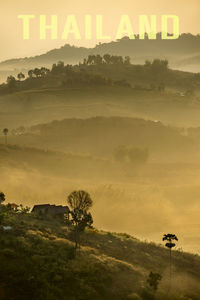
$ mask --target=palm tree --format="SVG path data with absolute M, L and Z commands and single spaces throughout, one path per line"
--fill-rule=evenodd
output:
M 176 246 L 175 242 L 173 241 L 178 241 L 178 239 L 176 235 L 174 234 L 164 234 L 163 239 L 163 241 L 167 241 L 166 242 L 165 246 L 168 248 L 169 248 L 170 252 L 170 286 L 171 288 L 171 283 L 172 271 L 172 267 L 171 269 L 172 263 L 172 248 Z
M 6 128 L 3 129 L 3 133 L 5 136 L 5 143 L 7 146 L 7 135 L 9 130 Z

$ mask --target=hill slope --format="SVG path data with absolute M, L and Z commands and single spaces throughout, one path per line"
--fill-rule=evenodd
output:
M 148 292 L 146 280 L 150 271 L 159 272 L 163 277 L 156 295 L 156 299 L 185 299 L 200 300 L 199 274 L 200 257 L 178 251 L 173 252 L 173 279 L 171 292 L 168 291 L 168 270 L 169 254 L 167 250 L 159 246 L 142 242 L 125 234 L 114 234 L 92 230 L 86 232 L 82 237 L 82 247 L 74 258 L 73 246 L 70 233 L 67 227 L 57 221 L 47 221 L 26 215 L 13 214 L 8 218 L 4 220 L 4 225 L 13 227 L 10 232 L 4 232 L 1 227 L 0 244 L 0 252 L 1 282 L 0 291 L 2 300 L 21 300 L 25 299 L 36 300 L 64 299 L 71 300 L 103 300 L 113 298 L 117 300 L 140 299 L 154 299 L 152 291 Z

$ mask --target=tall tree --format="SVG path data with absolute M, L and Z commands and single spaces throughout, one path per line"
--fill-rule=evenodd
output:
M 5 143 L 7 146 L 7 139 L 8 131 L 10 131 L 6 128 L 4 128 L 3 131 L 3 133 L 5 137 Z
M 92 215 L 87 211 L 92 207 L 93 202 L 89 194 L 82 190 L 78 190 L 80 191 L 75 191 L 70 194 L 67 199 L 70 210 L 70 215 L 71 219 L 70 219 L 72 227 L 73 227 L 75 243 L 75 248 L 77 249 L 79 245 L 80 248 L 80 233 L 84 231 L 86 227 L 90 227 L 93 223 Z
M 163 241 L 167 241 L 166 242 L 165 246 L 168 248 L 169 248 L 170 256 L 170 286 L 171 288 L 171 284 L 172 270 L 172 248 L 174 248 L 176 246 L 175 241 L 178 241 L 178 239 L 176 235 L 174 234 L 164 234 L 163 239 Z

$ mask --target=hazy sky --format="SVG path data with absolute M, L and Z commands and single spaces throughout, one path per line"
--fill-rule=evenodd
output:
M 190 32 L 195 34 L 200 33 L 199 27 L 200 23 L 200 0 L 142 0 L 138 1 L 130 0 L 117 0 L 113 1 L 103 0 L 99 1 L 95 0 L 87 0 L 81 1 L 73 0 L 22 0 L 18 1 L 14 0 L 0 0 L 1 5 L 0 16 L 0 31 L 1 43 L 0 60 L 11 58 L 29 56 L 40 54 L 54 48 L 59 47 L 67 43 L 89 47 L 94 45 L 99 42 L 95 38 L 95 33 L 93 39 L 89 41 L 84 39 L 84 18 L 86 14 L 92 15 L 93 24 L 93 34 L 95 31 L 95 15 L 100 14 L 104 16 L 103 25 L 105 34 L 110 35 L 114 38 L 122 14 L 128 14 L 131 19 L 135 33 L 138 31 L 138 16 L 142 14 L 148 15 L 153 14 L 157 15 L 159 24 L 161 14 L 169 14 L 178 15 L 180 20 L 180 32 Z M 57 40 L 51 40 L 49 35 L 46 40 L 40 40 L 39 33 L 39 16 L 44 13 L 50 19 L 50 15 L 54 14 L 58 15 L 58 29 L 59 35 Z M 74 40 L 73 36 L 66 41 L 61 40 L 61 34 L 68 14 L 73 14 L 76 16 L 82 37 L 80 41 Z M 22 21 L 16 17 L 22 14 L 33 14 L 37 17 L 31 23 L 31 36 L 30 40 L 23 40 L 22 27 Z M 161 28 L 158 26 L 158 30 Z

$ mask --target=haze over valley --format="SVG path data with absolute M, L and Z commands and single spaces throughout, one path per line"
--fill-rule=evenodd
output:
M 144 65 L 132 65 L 129 57 L 90 55 L 78 65 L 70 66 L 61 62 L 54 64 L 52 68 L 32 69 L 26 79 L 11 79 L 0 87 L 0 127 L 10 129 L 7 136 L 8 144 L 4 146 L 5 138 L 3 131 L 0 138 L 1 166 L 1 184 L 9 200 L 31 206 L 37 203 L 65 203 L 66 191 L 81 188 L 89 191 L 96 199 L 93 211 L 97 227 L 107 230 L 125 232 L 138 237 L 159 242 L 163 231 L 176 231 L 180 238 L 179 246 L 188 251 L 199 253 L 200 240 L 198 234 L 200 224 L 198 218 L 200 188 L 199 184 L 200 172 L 199 158 L 200 130 L 199 112 L 200 108 L 200 74 L 170 70 L 167 60 L 147 60 Z M 107 206 L 107 212 L 103 209 Z

